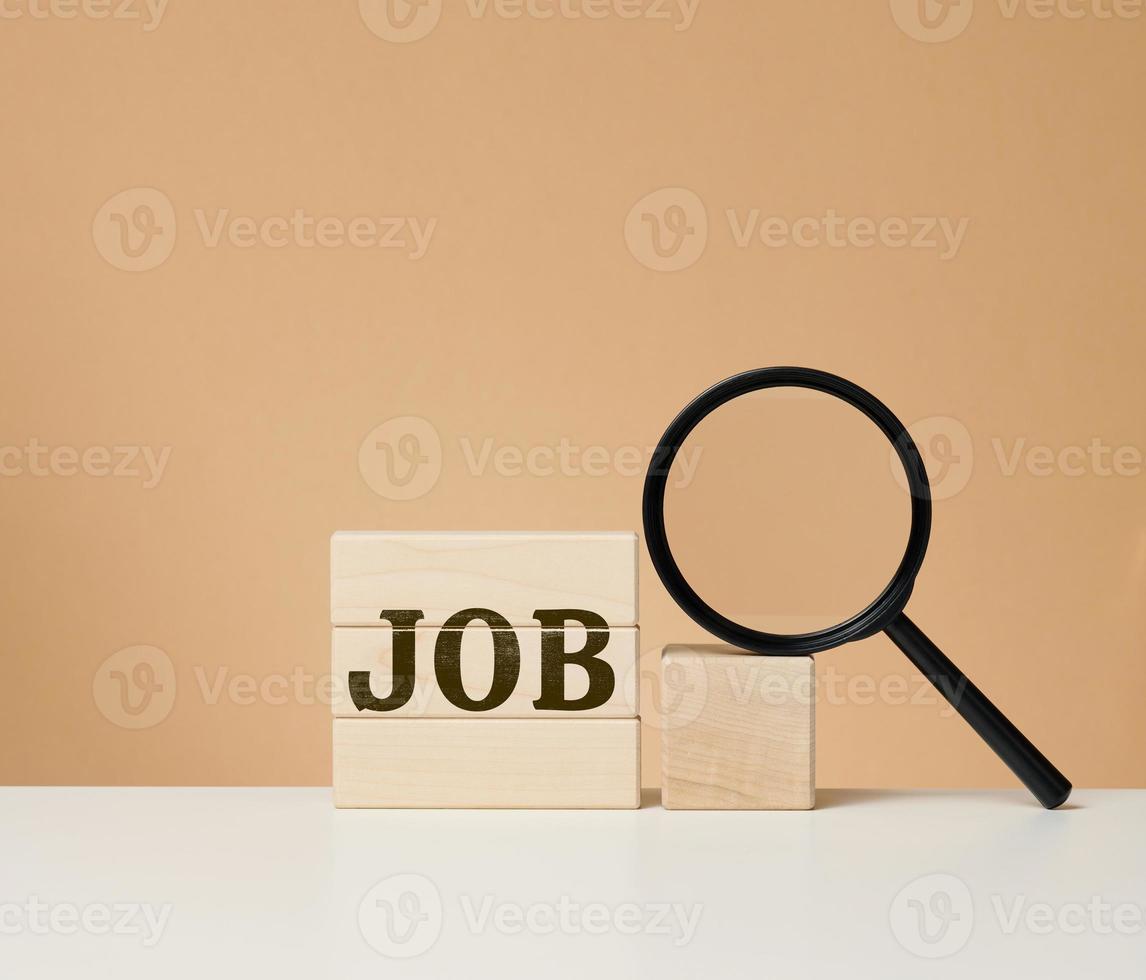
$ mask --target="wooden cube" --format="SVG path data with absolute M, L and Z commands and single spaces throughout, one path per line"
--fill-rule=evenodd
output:
M 457 631 L 444 638 L 437 627 L 417 627 L 412 630 L 413 672 L 396 677 L 395 630 L 389 627 L 337 627 L 332 630 L 333 716 L 356 718 L 571 718 L 594 717 L 632 718 L 638 716 L 638 687 L 639 627 L 617 627 L 592 631 L 571 622 L 561 634 L 543 640 L 541 628 L 525 627 L 495 631 L 482 624 Z M 513 685 L 498 679 L 499 662 L 496 644 L 508 649 L 508 656 L 517 673 Z M 537 705 L 553 703 L 554 691 L 562 707 L 546 708 Z M 586 664 L 576 662 L 581 652 L 592 655 Z M 551 645 L 569 653 L 564 657 L 556 654 Z M 543 657 L 543 642 L 551 646 Z M 452 656 L 440 656 L 445 648 Z
M 665 809 L 810 809 L 815 805 L 814 726 L 815 680 L 813 658 L 756 656 L 726 645 L 676 645 L 666 647 L 662 655 L 662 799 Z
M 334 720 L 334 800 L 337 807 L 432 808 L 638 808 L 640 801 L 640 724 L 638 719 L 485 719 L 481 720 L 368 718 Z
M 512 625 L 538 625 L 534 615 L 537 609 L 577 608 L 596 612 L 608 625 L 629 626 L 637 624 L 637 538 L 633 532 L 363 532 L 336 532 L 331 539 L 331 620 L 334 625 L 379 625 L 383 610 L 416 609 L 423 613 L 419 625 L 441 625 L 458 611 L 475 607 L 495 610 Z

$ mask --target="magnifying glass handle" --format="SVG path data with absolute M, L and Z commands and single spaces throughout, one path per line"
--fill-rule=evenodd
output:
M 1065 803 L 1073 786 L 1063 775 L 1002 713 L 930 639 L 905 615 L 901 613 L 886 628 L 886 633 L 892 640 L 1018 777 L 1045 808 L 1052 809 Z

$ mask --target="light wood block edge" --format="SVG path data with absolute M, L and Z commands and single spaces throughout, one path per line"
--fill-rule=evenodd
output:
M 496 809 L 636 809 L 640 807 L 640 719 L 479 719 L 334 719 L 334 805 L 339 808 Z
M 537 625 L 532 613 L 538 608 L 579 608 L 599 613 L 610 626 L 629 626 L 638 624 L 638 540 L 633 531 L 571 532 L 418 532 L 338 531 L 331 536 L 331 621 L 333 625 L 378 625 L 381 608 L 412 608 L 424 611 L 422 625 L 441 625 L 449 616 L 464 608 L 479 607 L 496 610 L 513 625 Z

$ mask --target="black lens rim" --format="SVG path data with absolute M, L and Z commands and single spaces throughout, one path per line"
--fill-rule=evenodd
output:
M 646 545 L 658 576 L 676 603 L 701 627 L 724 641 L 757 654 L 784 656 L 811 655 L 882 631 L 904 609 L 928 547 L 932 515 L 930 486 L 919 450 L 901 421 L 875 396 L 847 379 L 819 370 L 796 367 L 773 367 L 746 371 L 713 385 L 688 404 L 666 429 L 651 459 L 644 484 L 642 508 Z M 902 559 L 890 582 L 873 602 L 849 619 L 826 629 L 800 634 L 775 634 L 754 630 L 729 620 L 706 603 L 688 584 L 669 547 L 664 518 L 664 497 L 671 465 L 691 431 L 717 408 L 742 395 L 772 387 L 800 387 L 831 395 L 854 407 L 876 424 L 894 447 L 906 473 L 911 501 L 910 531 Z

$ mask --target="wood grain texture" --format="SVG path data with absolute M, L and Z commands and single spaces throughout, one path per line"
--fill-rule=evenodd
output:
M 336 807 L 423 808 L 587 808 L 636 809 L 640 799 L 640 724 L 638 719 L 572 719 L 550 720 L 502 719 L 334 719 L 333 786 Z
M 663 696 L 662 799 L 666 809 L 811 809 L 815 803 L 814 666 L 812 657 L 757 657 L 724 645 L 667 646 L 662 655 Z
M 335 625 L 377 625 L 383 609 L 418 609 L 424 611 L 423 625 L 439 625 L 459 610 L 475 607 L 494 609 L 514 625 L 537 625 L 532 614 L 538 608 L 579 608 L 599 613 L 609 625 L 629 626 L 637 624 L 637 538 L 633 532 L 362 532 L 336 532 L 331 539 L 331 622 Z
M 351 672 L 370 672 L 370 690 L 379 698 L 386 698 L 394 691 L 394 630 L 387 627 L 337 627 L 332 630 L 332 709 L 334 717 L 513 718 L 570 718 L 595 717 L 634 718 L 639 714 L 638 690 L 639 627 L 610 627 L 606 645 L 595 658 L 611 668 L 611 696 L 600 706 L 572 711 L 539 709 L 533 706 L 542 689 L 541 628 L 517 627 L 513 631 L 519 650 L 519 676 L 511 694 L 497 707 L 477 713 L 458 707 L 445 696 L 437 681 L 435 669 L 435 645 L 440 631 L 434 627 L 414 628 L 414 679 L 412 695 L 404 705 L 387 711 L 359 710 L 350 696 L 348 679 Z M 483 626 L 461 630 L 461 678 L 466 693 L 477 701 L 491 690 L 494 665 L 494 647 L 491 630 Z M 565 699 L 573 702 L 583 697 L 591 689 L 588 671 L 575 663 L 566 663 L 563 670 Z M 588 638 L 588 630 L 572 625 L 565 629 L 565 649 L 575 652 L 584 648 Z

